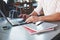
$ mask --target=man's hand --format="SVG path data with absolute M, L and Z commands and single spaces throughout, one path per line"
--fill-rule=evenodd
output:
M 31 16 L 26 14 L 21 14 L 17 17 L 23 18 L 25 20 L 29 17 Z
M 28 18 L 25 22 L 29 23 L 32 22 L 34 23 L 35 22 L 39 21 L 39 17 L 37 16 L 32 16 Z

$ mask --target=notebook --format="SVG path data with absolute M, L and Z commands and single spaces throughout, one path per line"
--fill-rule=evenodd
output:
M 44 32 L 52 31 L 55 30 L 55 29 L 58 25 L 57 24 L 49 23 L 49 22 L 40 22 L 39 25 L 32 24 L 32 25 L 30 24 L 31 26 L 28 25 L 23 25 L 24 28 L 25 28 L 25 30 L 27 30 L 27 31 L 30 34 L 44 33 Z M 34 25 L 33 27 L 32 25 Z M 40 24 L 41 23 L 41 24 Z M 31 27 L 32 26 L 32 27 Z

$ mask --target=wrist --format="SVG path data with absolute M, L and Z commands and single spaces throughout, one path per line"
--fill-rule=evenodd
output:
M 44 21 L 44 18 L 42 17 L 38 17 L 39 21 Z

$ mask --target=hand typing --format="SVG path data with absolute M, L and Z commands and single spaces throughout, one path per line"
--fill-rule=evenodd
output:
M 29 17 L 31 16 L 26 14 L 21 14 L 17 17 L 23 18 L 25 20 Z
M 25 22 L 30 23 L 31 22 L 35 23 L 35 22 L 39 21 L 39 17 L 37 16 L 32 16 L 28 18 L 27 18 Z

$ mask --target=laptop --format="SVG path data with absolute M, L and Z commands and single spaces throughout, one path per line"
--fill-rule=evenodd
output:
M 8 23 L 12 26 L 17 26 L 27 24 L 24 20 L 20 18 L 21 19 L 13 19 L 7 18 L 1 10 L 0 11 L 1 15 L 3 16 Z

